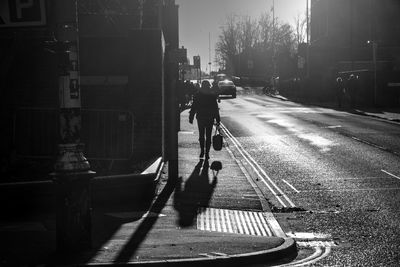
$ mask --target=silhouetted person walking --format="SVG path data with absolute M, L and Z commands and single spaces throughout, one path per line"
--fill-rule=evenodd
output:
M 337 77 L 336 80 L 335 90 L 336 96 L 338 103 L 338 107 L 341 108 L 342 106 L 342 101 L 344 93 L 344 86 L 343 79 L 341 77 Z
M 353 74 L 352 73 L 349 77 L 347 84 L 347 88 L 349 92 L 350 98 L 350 102 L 351 108 L 354 108 L 356 104 L 356 100 L 357 88 L 358 78 Z
M 214 120 L 218 126 L 220 122 L 219 107 L 218 109 L 217 99 L 216 95 L 212 92 L 210 83 L 206 80 L 204 80 L 198 93 L 194 97 L 193 103 L 190 112 L 189 118 L 189 122 L 192 123 L 195 115 L 197 120 L 199 133 L 199 140 L 201 153 L 200 154 L 200 158 L 204 158 L 209 159 L 209 152 L 211 145 L 211 138 Z

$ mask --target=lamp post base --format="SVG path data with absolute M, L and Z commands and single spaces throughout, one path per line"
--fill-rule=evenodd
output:
M 55 172 L 51 174 L 56 186 L 56 222 L 57 244 L 57 252 L 61 254 L 65 254 L 86 249 L 90 249 L 91 245 L 91 181 L 96 173 L 90 170 L 90 164 L 84 156 L 82 149 L 83 145 L 75 144 L 60 144 L 59 147 L 60 154 L 55 164 Z
M 91 227 L 91 179 L 95 176 L 95 172 L 89 171 L 82 171 L 84 172 L 62 173 L 52 173 L 56 186 L 56 222 L 57 244 L 57 251 L 62 254 L 91 248 Z
M 83 154 L 83 144 L 59 144 L 59 156 L 56 162 L 54 167 L 56 172 L 68 172 L 83 171 L 87 171 L 90 169 L 90 165 L 88 161 Z

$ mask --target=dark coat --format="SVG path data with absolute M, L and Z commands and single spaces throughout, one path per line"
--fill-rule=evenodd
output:
M 194 98 L 193 103 L 190 111 L 189 120 L 192 122 L 195 115 L 197 120 L 202 122 L 206 122 L 213 123 L 215 119 L 218 124 L 220 120 L 219 110 L 216 98 L 217 97 L 213 94 L 207 94 L 199 92 L 194 96 Z

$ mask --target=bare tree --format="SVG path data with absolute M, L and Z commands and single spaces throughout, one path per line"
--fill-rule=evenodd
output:
M 277 18 L 273 24 L 271 13 L 264 13 L 257 21 L 248 16 L 239 16 L 232 14 L 227 17 L 225 25 L 221 27 L 221 33 L 216 44 L 216 54 L 215 58 L 218 64 L 225 67 L 228 72 L 235 73 L 235 63 L 240 65 L 240 59 L 242 52 L 251 53 L 254 51 L 263 52 L 266 56 L 266 60 L 272 60 L 274 54 L 284 52 L 293 52 L 295 49 L 295 35 L 291 26 L 287 23 L 280 22 Z M 238 57 L 239 59 L 235 61 Z
M 216 44 L 216 58 L 220 61 L 220 65 L 224 65 L 229 71 L 234 71 L 234 59 L 236 55 L 240 53 L 240 29 L 237 15 L 232 14 L 227 16 L 225 25 L 221 27 L 221 33 L 218 40 Z
M 297 16 L 294 17 L 294 23 L 295 23 L 294 28 L 295 44 L 297 48 L 298 46 L 298 45 L 305 42 L 306 41 L 307 21 L 306 15 L 302 14 L 303 13 L 298 13 Z
M 254 48 L 258 41 L 259 37 L 259 28 L 256 20 L 252 20 L 250 16 L 247 15 L 240 18 L 239 24 L 238 27 L 239 25 L 240 46 L 239 53 Z
M 259 40 L 258 44 L 264 51 L 266 50 L 270 50 L 272 49 L 273 37 L 273 24 L 272 17 L 270 13 L 263 13 L 259 19 L 258 23 L 259 25 Z
M 275 37 L 275 44 L 277 48 L 277 52 L 282 51 L 294 52 L 295 48 L 295 41 L 292 26 L 287 23 L 279 23 L 275 32 L 276 32 Z

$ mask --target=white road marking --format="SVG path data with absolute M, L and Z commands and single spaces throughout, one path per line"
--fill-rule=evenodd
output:
M 225 220 L 224 211 L 224 209 L 223 211 L 221 208 L 220 213 L 221 221 L 220 219 L 222 226 L 222 232 L 227 232 L 227 226 L 226 228 L 227 224 Z
M 212 231 L 215 231 L 216 229 L 214 214 L 213 209 L 211 209 L 210 212 L 211 228 Z
M 245 213 L 241 212 L 240 211 L 239 216 L 241 225 L 243 225 L 244 233 L 249 235 L 250 233 L 249 229 L 246 224 L 246 221 L 243 215 Z
M 244 232 L 243 230 L 241 221 L 239 217 L 238 212 L 236 209 L 234 212 L 236 224 L 235 225 L 237 226 L 238 230 L 238 232 L 243 234 Z
M 346 189 L 324 189 L 306 190 L 302 190 L 302 193 L 307 193 L 324 192 L 348 192 L 367 191 L 376 191 L 395 190 L 400 190 L 400 187 L 389 187 L 385 188 L 383 187 L 381 188 L 364 188 Z
M 219 252 L 211 252 L 208 254 L 216 255 L 217 256 L 224 257 L 229 256 L 227 254 Z
M 264 227 L 259 227 L 259 231 L 262 233 L 259 235 L 263 236 L 267 236 L 267 234 L 264 229 Z M 255 214 L 255 218 L 256 222 L 257 225 L 261 225 L 261 220 L 260 222 L 259 214 Z
M 329 246 L 324 248 L 324 252 L 322 247 L 314 247 L 314 253 L 308 257 L 301 260 L 290 263 L 289 264 L 279 265 L 277 266 L 284 267 L 293 267 L 309 265 L 314 263 L 326 257 L 330 254 L 331 250 L 331 247 Z
M 266 225 L 268 224 L 265 218 L 262 214 L 258 214 L 259 216 L 260 222 L 261 220 L 262 225 Z M 263 228 L 267 231 L 267 235 L 269 236 L 272 236 L 272 231 L 267 227 Z
M 314 253 L 308 257 L 298 261 L 293 262 L 288 264 L 279 265 L 277 266 L 284 267 L 301 266 L 300 264 L 307 263 L 310 261 L 315 259 L 321 256 L 322 254 L 322 249 L 318 247 L 317 247 L 315 248 L 314 249 Z
M 205 220 L 206 222 L 206 228 L 204 229 L 208 230 L 212 229 L 210 228 L 210 224 L 209 220 Z M 210 210 L 208 209 L 206 209 L 205 214 L 205 216 L 209 215 Z
M 330 239 L 333 237 L 329 234 L 319 233 L 299 232 L 289 232 L 285 234 L 289 237 L 291 237 L 297 239 L 305 240 L 320 239 Z
M 382 169 L 381 171 L 387 174 L 388 174 L 388 175 L 400 180 L 400 177 L 397 176 L 389 172 Z
M 292 185 L 288 182 L 286 180 L 282 179 L 283 182 L 285 183 L 292 189 L 297 193 L 300 193 L 300 191 L 298 190 Z
M 260 179 L 277 199 L 282 205 L 283 207 L 287 207 L 287 206 L 280 197 L 283 196 L 283 197 L 291 207 L 296 207 L 295 205 L 289 198 L 272 180 L 261 167 L 250 155 L 243 147 L 240 143 L 230 132 L 221 122 L 221 126 L 226 134 L 230 139 L 239 152 L 252 168 Z M 276 193 L 274 189 L 271 188 L 274 187 L 279 194 Z M 266 180 L 271 184 L 271 186 L 268 184 Z
M 233 232 L 232 223 L 231 225 L 231 220 L 227 219 L 226 222 L 227 220 L 227 227 L 228 225 L 227 229 L 229 233 L 230 231 L 231 233 Z M 224 215 L 225 213 L 226 218 L 228 218 L 229 214 L 228 210 L 224 210 Z
M 302 262 L 304 263 L 293 265 L 296 266 L 300 266 L 309 265 L 321 260 L 329 255 L 331 251 L 331 247 L 325 247 L 325 249 L 324 253 L 316 258 L 313 259 L 308 261 L 309 262 Z M 316 247 L 316 249 L 320 249 L 321 251 L 323 250 L 319 247 Z
M 297 243 L 299 246 L 308 247 L 326 247 L 324 248 L 331 247 L 335 247 L 337 246 L 335 242 L 333 241 L 297 241 Z
M 215 211 L 216 215 L 216 221 L 217 227 L 217 231 L 220 232 L 222 231 L 221 224 L 222 224 L 220 219 L 221 217 L 219 213 L 220 210 L 216 209 Z
M 255 167 L 244 154 L 233 139 L 232 138 L 231 136 L 227 136 L 230 138 L 234 145 L 242 156 L 251 167 L 261 181 L 264 182 L 267 187 L 271 192 L 277 199 L 281 204 L 283 207 L 287 207 L 287 206 L 278 195 L 270 186 L 270 185 L 265 182 L 262 175 L 259 172 Z M 229 135 L 230 133 L 229 134 L 226 130 L 226 134 Z M 228 151 L 230 151 L 229 148 Z
M 333 126 L 327 126 L 322 128 L 334 129 L 336 128 L 340 128 L 343 126 L 339 125 L 335 125 Z
M 259 226 L 259 225 L 255 217 L 256 217 L 254 213 L 250 212 L 249 215 L 250 219 L 251 217 L 252 226 L 253 226 L 256 233 L 256 235 L 261 236 L 262 236 Z

